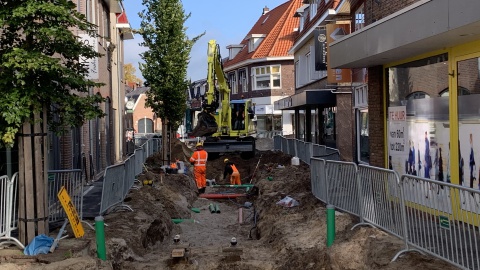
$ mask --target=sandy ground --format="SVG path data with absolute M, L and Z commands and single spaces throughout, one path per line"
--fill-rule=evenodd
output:
M 357 221 L 355 217 L 336 212 L 336 238 L 332 247 L 326 248 L 326 207 L 312 195 L 310 189 L 310 173 L 308 165 L 291 166 L 291 156 L 269 150 L 273 147 L 272 139 L 258 139 L 257 144 L 258 152 L 253 159 L 243 159 L 238 155 L 227 155 L 207 162 L 207 179 L 216 179 L 218 184 L 223 184 L 223 159 L 227 157 L 236 163 L 240 171 L 243 184 L 253 182 L 258 189 L 251 190 L 207 187 L 207 193 L 241 193 L 247 196 L 233 199 L 213 200 L 199 198 L 191 173 L 170 175 L 162 173 L 158 164 L 159 157 L 150 157 L 147 161 L 147 171 L 140 178 L 154 178 L 154 186 L 143 186 L 136 190 L 132 190 L 125 203 L 133 208 L 134 212 L 113 212 L 105 217 L 108 260 L 104 262 L 96 259 L 95 233 L 88 229 L 83 240 L 89 242 L 84 249 L 59 256 L 57 252 L 30 261 L 20 260 L 20 256 L 0 256 L 0 269 L 142 269 L 285 269 L 457 269 L 444 262 L 430 257 L 412 253 L 391 262 L 396 253 L 402 249 L 402 241 L 375 228 L 361 227 L 351 230 Z M 177 159 L 186 161 L 192 151 L 177 141 L 171 154 Z M 289 208 L 275 204 L 287 195 L 300 202 L 298 206 Z M 186 257 L 178 259 L 171 258 L 173 249 L 187 250 Z M 221 213 L 210 213 L 208 204 L 218 204 Z M 173 218 L 189 219 L 177 225 L 172 222 Z M 173 241 L 175 235 L 181 235 L 179 244 Z M 231 246 L 232 236 L 236 238 L 238 244 Z M 239 219 L 239 208 L 244 216 Z M 48 259 L 56 254 L 58 259 Z M 66 239 L 75 243 L 80 240 Z M 198 214 L 192 208 L 200 209 Z

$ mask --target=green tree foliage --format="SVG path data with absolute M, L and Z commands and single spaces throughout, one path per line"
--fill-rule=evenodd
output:
M 147 100 L 146 105 L 152 108 L 155 113 L 163 120 L 168 120 L 173 126 L 177 126 L 184 116 L 186 108 L 186 90 L 188 86 L 186 75 L 190 52 L 193 45 L 203 34 L 196 37 L 190 40 L 186 34 L 185 21 L 191 16 L 184 13 L 183 6 L 180 0 L 143 0 L 143 4 L 145 8 L 139 15 L 142 20 L 140 32 L 144 40 L 141 44 L 149 49 L 141 55 L 145 63 L 140 65 L 140 69 L 144 78 L 149 84 L 150 89 L 147 93 Z
M 88 67 L 80 59 L 80 55 L 84 59 L 89 59 L 101 56 L 91 47 L 83 43 L 81 39 L 73 33 L 73 29 L 91 36 L 96 36 L 95 25 L 89 24 L 84 15 L 78 12 L 75 4 L 68 0 L 0 0 L 0 141 L 0 145 L 12 146 L 16 135 L 24 122 L 31 121 L 32 113 L 42 111 L 45 105 L 48 111 L 48 118 L 49 128 L 54 131 L 59 132 L 69 127 L 81 125 L 86 119 L 92 119 L 104 114 L 96 104 L 105 100 L 99 95 L 87 95 L 90 88 L 102 85 L 87 79 Z

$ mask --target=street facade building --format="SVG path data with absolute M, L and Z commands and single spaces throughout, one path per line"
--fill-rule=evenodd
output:
M 227 45 L 229 54 L 224 59 L 224 67 L 230 86 L 232 100 L 247 99 L 252 99 L 255 109 L 257 133 L 268 131 L 282 131 L 285 136 L 293 133 L 293 111 L 274 109 L 274 102 L 284 97 L 292 95 L 294 91 L 294 66 L 293 55 L 288 52 L 293 43 L 296 34 L 299 19 L 293 16 L 295 12 L 301 5 L 302 0 L 291 0 L 271 10 L 267 7 L 263 8 L 262 14 L 240 43 Z
M 293 16 L 300 18 L 298 28 L 298 32 L 294 43 L 289 52 L 294 54 L 295 70 L 295 94 L 275 102 L 275 108 L 282 110 L 294 110 L 295 126 L 294 130 L 295 138 L 336 148 L 340 150 L 342 160 L 354 161 L 355 141 L 353 128 L 355 124 L 354 100 L 353 96 L 357 88 L 366 87 L 366 78 L 364 70 L 332 69 L 329 65 L 328 44 L 351 31 L 351 1 L 330 0 L 326 1 L 320 0 L 312 0 L 310 1 L 303 1 L 303 5 L 298 8 Z
M 131 115 L 132 120 L 127 129 L 132 128 L 135 134 L 138 136 L 150 135 L 154 133 L 161 134 L 162 128 L 162 124 L 161 119 L 157 117 L 151 108 L 146 106 L 146 102 L 147 98 L 146 92 L 151 88 L 148 87 L 135 87 L 133 90 L 126 94 L 126 103 L 127 115 Z
M 103 83 L 101 87 L 91 89 L 89 95 L 102 95 L 107 101 L 99 105 L 105 113 L 104 117 L 89 121 L 80 127 L 73 128 L 70 133 L 60 136 L 49 134 L 49 169 L 79 169 L 83 167 L 86 179 L 92 180 L 108 166 L 121 161 L 124 157 L 125 111 L 125 85 L 123 81 L 124 49 L 123 40 L 134 39 L 131 30 L 122 1 L 110 0 L 80 0 L 76 2 L 78 10 L 86 16 L 88 21 L 96 25 L 99 36 L 98 38 L 92 38 L 76 29 L 74 33 L 86 43 L 94 47 L 103 56 L 84 62 L 89 68 L 89 79 Z
M 329 44 L 330 64 L 332 68 L 353 70 L 364 68 L 368 69 L 368 97 L 365 105 L 368 110 L 366 130 L 357 129 L 355 134 L 369 134 L 370 145 L 364 149 L 369 157 L 368 164 L 392 169 L 401 174 L 411 174 L 426 178 L 449 182 L 478 189 L 480 176 L 475 161 L 479 159 L 480 149 L 479 139 L 480 117 L 477 104 L 480 97 L 480 16 L 477 11 L 480 7 L 480 2 L 473 0 L 458 1 L 450 0 L 435 0 L 405 1 L 384 0 L 380 1 L 352 1 L 351 6 L 354 14 L 363 14 L 365 26 Z

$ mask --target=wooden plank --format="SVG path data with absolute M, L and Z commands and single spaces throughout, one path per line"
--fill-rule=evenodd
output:
M 25 175 L 25 190 L 26 212 L 26 219 L 35 219 L 34 191 L 34 184 L 35 175 L 33 172 L 33 163 L 32 142 L 31 137 L 24 136 L 24 149 Z M 26 222 L 26 239 L 27 243 L 30 243 L 36 235 L 35 234 L 35 222 Z M 23 124 L 22 134 L 27 135 L 31 134 L 31 126 L 28 122 Z
M 19 137 L 18 143 L 19 159 L 18 192 L 18 198 L 19 202 L 18 209 L 18 214 L 19 220 L 18 224 L 19 236 L 19 241 L 26 246 L 27 245 L 26 236 L 26 231 L 25 233 L 26 227 L 24 222 L 25 221 L 21 220 L 26 218 L 25 207 L 26 207 L 25 198 L 25 171 L 24 160 L 25 162 L 24 153 L 24 137 Z
M 46 217 L 45 212 L 45 203 L 44 196 L 45 190 L 44 185 L 45 181 L 43 167 L 43 161 L 42 146 L 43 136 L 38 136 L 38 135 L 34 137 L 34 149 L 35 183 L 35 188 L 34 195 L 35 193 L 36 213 L 36 218 L 40 219 Z M 35 122 L 34 125 L 34 133 L 42 134 L 42 130 L 40 120 L 40 114 L 35 112 L 34 117 Z M 48 235 L 48 231 L 46 231 L 47 226 L 45 220 L 39 220 L 37 228 L 38 232 L 37 233 L 38 235 L 43 234 Z

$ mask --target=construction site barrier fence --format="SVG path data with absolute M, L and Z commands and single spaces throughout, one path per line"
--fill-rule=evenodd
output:
M 459 185 L 405 174 L 400 176 L 393 170 L 348 162 L 327 159 L 327 157 L 340 158 L 338 150 L 313 144 L 313 155 L 310 159 L 311 179 L 311 186 L 313 195 L 326 204 L 334 205 L 338 209 L 359 217 L 359 222 L 352 227 L 367 225 L 381 229 L 401 239 L 404 244 L 403 248 L 392 258 L 392 262 L 405 252 L 414 251 L 429 254 L 462 269 L 480 269 L 480 191 Z M 288 139 L 278 136 L 275 149 L 300 158 L 306 158 L 293 150 L 303 149 L 307 143 L 302 144 L 294 139 Z M 288 148 L 282 147 L 287 142 Z M 315 157 L 317 154 L 326 158 Z
M 0 247 L 9 245 L 14 244 L 18 246 L 19 248 L 24 249 L 23 244 L 19 240 L 12 236 L 12 232 L 18 229 L 18 220 L 16 199 L 18 191 L 18 173 L 15 173 L 10 180 L 8 175 L 0 176 Z
M 310 165 L 310 157 L 318 157 L 329 160 L 340 160 L 340 154 L 338 150 L 333 148 L 327 147 L 324 145 L 320 145 L 309 142 L 305 142 L 297 139 L 288 138 L 281 136 L 274 136 L 274 149 L 278 150 L 290 155 L 297 157 L 305 163 Z
M 63 185 L 71 198 L 71 200 L 76 209 L 81 221 L 83 217 L 83 182 L 81 169 L 74 169 L 72 170 L 52 170 L 47 172 L 48 182 L 48 192 L 47 196 L 48 200 L 48 216 L 50 224 L 57 222 L 64 222 L 67 216 L 57 196 Z
M 144 163 L 148 157 L 161 150 L 161 138 L 152 138 L 147 140 L 141 145 L 136 148 L 133 154 L 129 156 L 126 160 L 121 163 L 107 167 L 104 172 L 103 181 L 102 196 L 100 206 L 100 211 L 99 215 L 103 215 L 117 208 L 132 210 L 129 206 L 124 203 L 126 197 L 132 188 L 135 188 L 136 177 L 143 172 L 144 167 Z

